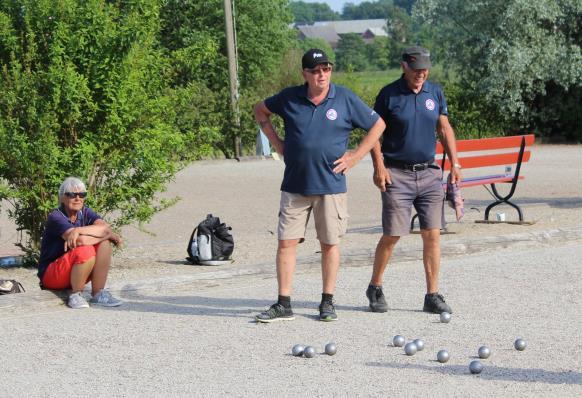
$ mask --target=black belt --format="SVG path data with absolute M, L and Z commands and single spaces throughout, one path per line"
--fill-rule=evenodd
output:
M 411 164 L 395 160 L 385 158 L 384 163 L 386 167 L 393 167 L 413 171 L 420 171 L 425 170 L 429 168 L 439 169 L 438 165 L 434 163 L 434 160 L 429 161 L 421 163 Z

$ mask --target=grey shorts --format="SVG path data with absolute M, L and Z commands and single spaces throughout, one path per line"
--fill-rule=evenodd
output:
M 441 181 L 442 177 L 442 169 L 430 168 L 420 171 L 414 171 L 393 167 L 387 167 L 393 184 L 387 186 L 387 190 L 381 193 L 382 201 L 382 218 L 383 234 L 389 236 L 401 236 L 408 235 L 410 231 L 411 211 L 413 206 L 418 214 L 421 229 L 441 229 L 442 209 L 444 194 Z
M 307 225 L 311 213 L 313 210 L 317 238 L 321 243 L 332 245 L 339 244 L 341 238 L 347 231 L 348 214 L 347 209 L 347 193 L 306 196 L 282 191 L 281 196 L 279 215 L 278 234 L 278 239 L 282 240 L 299 239 L 301 243 L 304 239 Z

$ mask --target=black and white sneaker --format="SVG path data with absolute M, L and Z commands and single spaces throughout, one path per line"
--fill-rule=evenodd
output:
M 338 318 L 335 309 L 333 301 L 322 301 L 319 307 L 320 317 L 319 316 L 320 321 L 330 322 L 331 321 L 337 321 Z
M 425 295 L 423 311 L 426 312 L 440 314 L 443 312 L 447 312 L 452 315 L 452 310 L 450 306 L 445 302 L 444 298 L 441 294 L 435 293 Z
M 285 308 L 282 304 L 276 303 L 271 305 L 269 309 L 259 314 L 255 317 L 256 321 L 262 323 L 269 323 L 279 321 L 286 321 L 295 320 L 294 315 L 291 308 Z
M 380 313 L 387 312 L 388 306 L 381 286 L 374 286 L 370 285 L 366 291 L 366 295 L 369 301 L 369 307 L 372 312 L 378 312 Z

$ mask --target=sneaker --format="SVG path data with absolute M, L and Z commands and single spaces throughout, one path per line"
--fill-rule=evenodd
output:
M 319 317 L 320 321 L 324 321 L 326 322 L 333 321 L 337 321 L 338 317 L 335 311 L 334 303 L 331 301 L 322 301 L 319 307 L 320 316 Z
M 257 322 L 265 323 L 269 323 L 279 321 L 286 321 L 295 320 L 294 315 L 291 308 L 285 308 L 282 304 L 276 303 L 269 307 L 269 309 L 257 315 L 255 318 Z
M 67 303 L 68 307 L 75 309 L 89 308 L 89 305 L 86 300 L 81 293 L 82 292 L 77 292 L 69 295 Z
M 451 307 L 445 303 L 444 297 L 441 294 L 435 293 L 431 294 L 427 294 L 425 295 L 423 311 L 426 312 L 435 313 L 439 314 L 443 312 L 447 312 L 452 315 Z
M 372 312 L 380 312 L 382 313 L 388 311 L 388 306 L 381 286 L 372 286 L 370 285 L 366 291 L 366 295 L 369 300 L 369 307 Z
M 110 292 L 106 289 L 102 289 L 88 301 L 92 304 L 97 305 L 108 307 L 115 307 L 119 306 L 123 303 L 116 298 L 112 296 Z

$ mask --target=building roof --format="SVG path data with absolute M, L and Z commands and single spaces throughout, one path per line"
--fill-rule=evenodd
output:
M 385 29 L 383 28 L 368 28 L 364 33 L 364 35 L 371 37 L 387 37 L 388 35 Z
M 326 26 L 302 25 L 297 27 L 301 35 L 305 38 L 319 38 L 324 40 L 329 43 L 335 43 L 339 42 L 340 38 L 333 27 Z
M 341 34 L 354 33 L 363 34 L 366 30 L 376 28 L 383 29 L 386 25 L 386 19 L 368 19 L 364 20 L 359 20 L 337 21 L 321 21 L 315 22 L 312 26 L 316 27 L 323 26 L 333 27 L 337 34 Z

